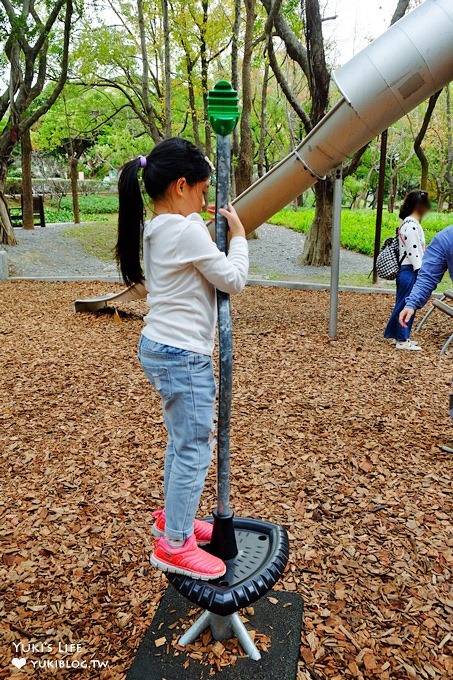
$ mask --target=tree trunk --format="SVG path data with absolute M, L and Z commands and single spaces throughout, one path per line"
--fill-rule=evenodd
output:
M 234 0 L 234 6 L 235 10 L 234 17 L 232 42 L 231 53 L 231 77 L 232 87 L 239 92 L 240 83 L 239 80 L 239 39 L 241 20 L 241 9 L 242 5 L 241 0 Z M 232 150 L 233 156 L 237 158 L 239 154 L 239 134 L 238 127 L 237 125 L 233 133 L 233 139 Z M 232 173 L 232 178 L 234 182 L 234 186 L 236 191 L 236 171 L 235 164 L 231 163 Z
M 269 64 L 266 60 L 264 70 L 262 87 L 261 100 L 260 131 L 258 158 L 258 176 L 261 177 L 266 173 L 265 164 L 265 151 L 267 116 L 267 94 L 269 74 Z
M 333 216 L 333 205 L 334 177 L 332 173 L 324 180 L 320 181 L 313 187 L 316 201 L 315 216 L 312 224 L 305 240 L 304 249 L 301 260 L 304 265 L 322 266 L 329 265 L 331 258 L 331 243 Z
M 377 171 L 376 161 L 378 148 L 377 144 L 374 148 L 372 161 L 368 172 L 365 180 L 362 187 L 359 192 L 355 198 L 353 205 L 353 209 L 365 209 L 367 206 L 367 200 L 368 198 L 371 180 L 373 173 Z
M 395 205 L 396 201 L 398 185 L 398 169 L 392 169 L 389 186 L 388 203 L 388 212 L 393 213 L 395 209 Z
M 209 5 L 207 0 L 202 0 L 202 7 L 203 15 L 201 35 L 200 46 L 201 72 L 201 80 L 203 103 L 203 110 L 205 133 L 205 153 L 210 158 L 212 153 L 211 134 L 211 127 L 209 122 L 208 109 L 209 75 L 209 63 L 207 51 L 206 36 L 206 32 L 208 24 Z
M 447 101 L 447 168 L 446 175 L 448 186 L 448 207 L 449 211 L 453 211 L 453 142 L 452 119 L 452 112 L 451 101 L 450 84 L 448 84 L 446 93 Z
M 80 223 L 79 199 L 78 190 L 78 158 L 75 156 L 71 156 L 69 160 L 71 187 L 74 221 L 75 225 Z
M 240 145 L 236 178 L 236 188 L 239 194 L 243 192 L 252 183 L 254 152 L 254 142 L 251 127 L 252 95 L 251 70 L 251 66 L 253 51 L 253 33 L 254 29 L 256 0 L 244 0 L 246 12 L 246 22 L 244 40 L 244 47 L 242 69 L 242 109 L 240 121 Z
M 437 212 L 441 213 L 444 212 L 444 205 L 446 196 L 445 193 L 444 189 L 438 183 L 436 184 L 437 190 Z
M 197 110 L 194 81 L 194 63 L 191 57 L 188 44 L 183 39 L 182 44 L 185 54 L 185 60 L 187 73 L 188 87 L 190 114 L 195 145 L 200 148 L 202 147 L 199 129 L 199 122 Z
M 190 113 L 191 117 L 194 140 L 195 145 L 199 148 L 201 148 L 201 142 L 199 130 L 199 125 L 196 100 L 194 88 L 193 77 L 192 72 L 188 71 L 188 87 L 189 99 Z M 189 61 L 187 60 L 187 67 L 189 70 Z
M 312 101 L 311 122 L 314 127 L 324 116 L 328 107 L 329 98 L 330 75 L 326 63 L 319 0 L 305 0 L 305 31 L 309 69 L 309 85 Z M 306 237 L 302 258 L 302 262 L 307 265 L 320 266 L 329 265 L 331 258 L 331 242 L 332 230 L 334 174 L 319 182 L 314 187 L 316 208 L 314 220 Z
M 22 227 L 29 230 L 34 229 L 33 200 L 33 192 L 31 171 L 32 149 L 30 131 L 28 128 L 21 136 L 21 157 L 22 179 L 22 196 L 23 218 Z
M 39 3 L 39 8 L 35 2 L 11 3 L 3 3 L 3 9 L 8 6 L 7 10 L 2 17 L 2 32 L 7 38 L 4 48 L 5 62 L 8 66 L 10 75 L 0 93 L 2 125 L 0 135 L 0 242 L 14 245 L 16 241 L 7 210 L 7 206 L 4 194 L 6 185 L 7 165 L 14 147 L 26 130 L 31 127 L 47 112 L 57 99 L 62 90 L 67 78 L 70 36 L 73 16 L 73 5 L 71 0 L 57 0 L 52 3 Z M 49 38 L 56 24 L 62 29 L 63 38 L 58 61 L 59 71 L 55 70 L 57 62 L 52 61 L 52 78 L 49 73 L 47 56 L 50 42 Z M 47 19 L 40 12 L 48 8 Z
M 425 191 L 427 191 L 429 170 L 429 162 L 423 149 L 422 144 L 424 139 L 437 101 L 440 95 L 441 90 L 430 97 L 425 115 L 420 130 L 415 139 L 414 144 L 414 150 L 421 164 L 421 173 L 420 188 Z
M 171 97 L 171 59 L 170 36 L 168 13 L 168 0 L 162 0 L 162 16 L 163 24 L 164 46 L 164 76 L 165 108 L 165 133 L 167 137 L 171 137 L 172 133 L 172 120 Z
M 7 163 L 0 161 L 0 243 L 8 245 L 17 245 L 17 241 L 14 232 L 9 216 L 6 198 L 5 197 L 5 192 L 7 176 Z
M 155 121 L 154 112 L 150 97 L 149 76 L 150 70 L 145 28 L 145 21 L 143 7 L 143 0 L 137 0 L 137 14 L 139 29 L 140 43 L 142 62 L 142 94 L 145 113 L 151 137 L 157 143 L 160 139 L 160 135 Z

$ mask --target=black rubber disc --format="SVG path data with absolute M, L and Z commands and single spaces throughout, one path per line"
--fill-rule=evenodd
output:
M 239 553 L 235 558 L 226 561 L 227 569 L 226 574 L 218 580 L 207 582 L 173 574 L 167 574 L 168 581 L 186 598 L 203 609 L 223 616 L 234 613 L 258 600 L 275 585 L 283 573 L 289 557 L 289 543 L 287 533 L 283 527 L 258 520 L 234 517 L 234 526 Z

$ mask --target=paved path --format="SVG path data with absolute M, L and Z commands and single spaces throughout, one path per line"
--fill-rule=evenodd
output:
M 8 252 L 9 272 L 11 277 L 54 277 L 62 276 L 70 278 L 81 277 L 90 277 L 94 280 L 105 277 L 118 278 L 118 272 L 115 262 L 104 262 L 88 254 L 77 239 L 64 236 L 64 232 L 72 225 L 64 224 L 50 224 L 43 228 L 36 228 L 32 230 L 15 229 L 18 246 L 5 247 Z
M 15 230 L 18 242 L 17 246 L 5 247 L 8 252 L 9 272 L 11 277 L 89 277 L 93 279 L 118 278 L 118 272 L 115 262 L 103 262 L 85 251 L 78 240 L 64 236 L 64 231 L 71 225 L 59 224 L 28 231 L 20 229 Z M 299 259 L 303 249 L 304 235 L 284 227 L 265 224 L 258 230 L 259 238 L 249 241 L 250 257 L 250 278 L 284 279 L 294 281 L 327 281 L 330 275 L 330 267 L 314 267 L 300 265 Z M 372 267 L 372 258 L 347 250 L 341 250 L 341 273 L 368 275 Z
M 303 251 L 305 237 L 302 233 L 280 226 L 265 224 L 258 230 L 259 238 L 249 241 L 250 261 L 250 276 L 258 278 L 275 278 L 304 281 L 328 280 L 330 276 L 330 266 L 321 267 L 305 266 L 298 262 Z M 372 258 L 349 250 L 342 249 L 340 257 L 340 273 L 368 275 L 372 268 Z

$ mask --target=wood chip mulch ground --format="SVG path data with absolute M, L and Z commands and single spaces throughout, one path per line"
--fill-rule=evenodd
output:
M 299 680 L 452 678 L 451 523 L 451 457 L 437 449 L 438 441 L 452 436 L 447 407 L 452 358 L 439 359 L 439 347 L 449 332 L 449 321 L 434 314 L 421 334 L 425 352 L 396 352 L 381 338 L 392 300 L 384 295 L 340 294 L 340 334 L 335 342 L 327 339 L 328 293 L 250 288 L 234 302 L 235 378 L 232 442 L 232 498 L 236 514 L 278 522 L 288 528 L 291 541 L 291 562 L 277 588 L 302 594 L 306 611 L 300 649 Z M 75 677 L 124 678 L 166 586 L 165 578 L 149 566 L 151 512 L 162 505 L 162 475 L 165 434 L 159 402 L 147 382 L 135 357 L 144 304 L 129 304 L 116 315 L 72 315 L 72 300 L 118 289 L 107 284 L 14 282 L 0 286 L 1 496 L 0 505 L 1 677 Z M 234 643 L 216 643 L 206 634 L 190 652 L 205 664 L 209 674 L 221 677 L 218 667 L 240 661 L 241 651 Z M 215 503 L 215 470 L 211 470 L 200 512 L 208 514 Z M 171 630 L 161 632 L 170 653 L 182 653 Z M 39 667 L 38 661 L 48 657 L 61 662 L 57 670 Z M 19 671 L 11 665 L 12 658 L 28 658 Z M 262 649 L 273 643 L 255 633 Z M 90 664 L 85 671 L 69 664 L 84 661 Z M 109 662 L 102 669 L 92 661 Z

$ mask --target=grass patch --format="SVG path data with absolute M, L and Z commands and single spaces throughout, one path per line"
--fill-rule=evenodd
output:
M 117 213 L 114 214 L 104 214 L 90 215 L 86 217 L 82 217 L 82 220 L 90 222 L 90 224 L 72 226 L 64 230 L 63 235 L 69 238 L 74 238 L 80 241 L 83 248 L 91 255 L 96 257 L 105 262 L 114 260 L 114 251 L 117 235 Z M 210 215 L 202 213 L 203 219 L 210 219 Z M 72 212 L 69 220 L 52 220 L 55 221 L 72 221 Z M 96 197 L 94 198 L 112 198 L 111 197 Z
M 87 253 L 105 262 L 114 260 L 114 249 L 116 241 L 117 229 L 117 216 L 107 215 L 109 216 L 102 216 L 105 221 L 98 221 L 94 224 L 70 227 L 63 232 L 64 237 L 74 238 L 80 241 Z
M 342 210 L 342 217 L 341 242 L 342 247 L 371 256 L 373 256 L 375 224 L 375 212 L 370 210 Z M 270 218 L 269 223 L 284 226 L 300 232 L 306 233 L 309 229 L 314 217 L 314 208 L 304 208 L 297 211 L 286 208 Z M 425 219 L 423 223 L 427 243 L 429 243 L 435 234 L 442 229 L 452 223 L 452 214 L 430 213 Z M 383 216 L 382 235 L 381 243 L 389 236 L 393 236 L 400 221 L 396 213 L 392 214 L 385 212 Z

